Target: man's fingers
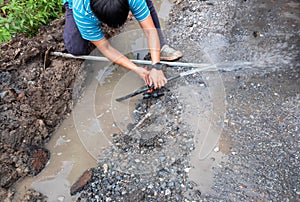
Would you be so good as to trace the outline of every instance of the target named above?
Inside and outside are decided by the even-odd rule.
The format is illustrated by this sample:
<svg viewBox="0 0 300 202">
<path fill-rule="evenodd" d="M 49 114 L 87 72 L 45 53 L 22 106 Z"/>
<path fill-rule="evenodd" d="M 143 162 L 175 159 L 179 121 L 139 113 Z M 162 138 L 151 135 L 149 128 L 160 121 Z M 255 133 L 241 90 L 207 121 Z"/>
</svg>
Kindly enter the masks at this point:
<svg viewBox="0 0 300 202">
<path fill-rule="evenodd" d="M 149 75 L 151 84 L 148 85 L 154 85 L 154 89 L 159 89 L 164 86 L 167 82 L 167 80 L 163 74 L 163 72 L 161 71 L 155 71 L 151 70 Z"/>
<path fill-rule="evenodd" d="M 166 82 L 167 84 L 167 79 L 163 78 L 165 79 L 163 79 L 159 82 L 158 83 L 158 87 L 161 88 L 161 87 L 165 86 Z"/>
<path fill-rule="evenodd" d="M 165 77 L 164 80 L 164 86 L 168 81 Z"/>
<path fill-rule="evenodd" d="M 151 86 L 154 84 L 150 76 L 148 76 L 148 85 Z"/>
<path fill-rule="evenodd" d="M 150 80 L 149 79 L 149 75 L 145 75 L 144 80 L 147 85 L 149 85 Z"/>
<path fill-rule="evenodd" d="M 161 82 L 158 83 L 158 88 L 159 88 L 163 87 L 163 83 Z"/>
<path fill-rule="evenodd" d="M 163 80 L 157 81 L 152 82 L 154 83 L 155 89 L 163 87 L 166 83 L 166 81 L 162 79 Z"/>
</svg>

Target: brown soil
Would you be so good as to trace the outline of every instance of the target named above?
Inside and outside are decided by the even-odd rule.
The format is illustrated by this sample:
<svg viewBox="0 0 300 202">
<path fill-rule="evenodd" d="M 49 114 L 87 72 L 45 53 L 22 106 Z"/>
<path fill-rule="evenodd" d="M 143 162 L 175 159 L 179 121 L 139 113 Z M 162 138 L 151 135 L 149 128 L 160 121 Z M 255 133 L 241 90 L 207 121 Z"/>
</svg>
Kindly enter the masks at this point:
<svg viewBox="0 0 300 202">
<path fill-rule="evenodd" d="M 45 51 L 51 46 L 57 51 L 64 51 L 64 46 L 62 38 L 64 19 L 62 18 L 54 21 L 47 26 L 41 28 L 38 35 L 33 38 L 27 38 L 22 35 L 15 36 L 12 41 L 0 45 L 1 49 L 0 85 L 0 118 L 1 122 L 0 127 L 1 132 L 0 137 L 0 183 L 2 191 L 0 197 L 1 202 L 7 197 L 7 190 L 19 179 L 28 175 L 35 175 L 43 169 L 49 158 L 49 153 L 44 147 L 53 132 L 60 122 L 71 110 L 73 105 L 72 100 L 72 86 L 77 75 L 82 75 L 82 61 L 76 60 L 68 60 L 61 58 L 51 58 L 52 62 L 45 70 L 43 64 Z"/>
</svg>

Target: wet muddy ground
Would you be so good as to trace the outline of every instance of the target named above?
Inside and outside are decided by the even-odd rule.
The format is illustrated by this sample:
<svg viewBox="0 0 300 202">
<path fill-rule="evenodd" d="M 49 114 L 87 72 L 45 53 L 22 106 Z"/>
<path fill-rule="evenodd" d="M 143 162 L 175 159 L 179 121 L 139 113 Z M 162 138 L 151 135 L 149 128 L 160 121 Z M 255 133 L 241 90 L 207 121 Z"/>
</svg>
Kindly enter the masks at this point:
<svg viewBox="0 0 300 202">
<path fill-rule="evenodd" d="M 182 61 L 189 62 L 201 62 L 215 64 L 215 71 L 198 73 L 169 83 L 166 88 L 165 95 L 157 99 L 135 100 L 133 110 L 129 112 L 132 123 L 111 136 L 111 146 L 106 148 L 97 166 L 85 175 L 88 184 L 76 195 L 77 201 L 265 201 L 296 201 L 300 199 L 299 162 L 299 111 L 300 97 L 299 28 L 300 18 L 298 2 L 289 0 L 271 1 L 206 1 L 176 0 L 172 9 L 165 33 L 170 44 L 182 50 L 185 55 Z M 41 63 L 39 52 L 25 50 L 33 55 L 22 60 L 22 44 L 17 45 L 13 42 L 9 45 L 20 48 L 20 55 L 15 47 L 6 61 L 1 53 L 1 59 L 7 64 L 1 68 L 1 108 L 1 170 L 1 194 L 19 178 L 35 172 L 31 159 L 41 151 L 47 139 L 58 123 L 72 108 L 69 88 L 72 88 L 72 78 L 65 77 L 65 71 L 70 75 L 74 75 L 81 71 L 79 61 L 60 60 L 53 62 L 49 69 L 35 68 L 26 62 L 36 59 Z M 170 76 L 186 70 L 185 68 L 166 68 L 166 75 Z M 16 130 L 20 125 L 15 122 L 29 123 L 34 129 Z M 53 41 L 57 43 L 54 33 L 50 33 Z M 8 134 L 14 137 L 16 139 L 6 138 Z M 31 194 L 37 198 L 43 198 L 37 194 Z M 14 65 L 9 65 L 9 61 L 15 61 Z M 62 48 L 61 40 L 57 49 Z M 46 81 L 40 78 L 51 78 Z M 43 138 L 37 134 L 45 134 Z M 6 173 L 16 173 L 11 176 Z M 34 145 L 33 149 L 27 145 Z M 39 105 L 42 101 L 45 105 Z M 53 84 L 57 82 L 58 87 Z"/>
<path fill-rule="evenodd" d="M 48 26 L 40 29 L 41 34 L 32 39 L 27 38 L 23 36 L 17 36 L 10 42 L 5 44 L 1 44 L 1 71 L 0 75 L 1 95 L 1 164 L 1 199 L 5 200 L 6 191 L 19 179 L 28 175 L 35 175 L 41 171 L 47 162 L 50 155 L 48 151 L 44 149 L 45 144 L 49 139 L 52 133 L 60 122 L 72 109 L 71 90 L 72 83 L 76 74 L 80 72 L 82 68 L 79 61 L 54 60 L 50 66 L 45 70 L 43 66 L 43 53 L 51 46 L 58 50 L 64 50 L 61 36 L 64 19 L 58 19 Z"/>
</svg>

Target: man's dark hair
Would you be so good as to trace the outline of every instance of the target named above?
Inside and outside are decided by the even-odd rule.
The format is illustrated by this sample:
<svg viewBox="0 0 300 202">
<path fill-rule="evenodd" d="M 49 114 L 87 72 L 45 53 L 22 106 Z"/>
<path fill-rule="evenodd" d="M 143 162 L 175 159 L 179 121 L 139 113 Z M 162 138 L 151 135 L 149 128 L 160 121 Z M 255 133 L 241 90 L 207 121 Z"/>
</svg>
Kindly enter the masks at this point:
<svg viewBox="0 0 300 202">
<path fill-rule="evenodd" d="M 91 9 L 97 18 L 102 22 L 106 24 L 111 27 L 119 27 L 123 25 L 127 19 L 129 11 L 129 5 L 128 0 L 91 0 L 90 3 Z"/>
</svg>

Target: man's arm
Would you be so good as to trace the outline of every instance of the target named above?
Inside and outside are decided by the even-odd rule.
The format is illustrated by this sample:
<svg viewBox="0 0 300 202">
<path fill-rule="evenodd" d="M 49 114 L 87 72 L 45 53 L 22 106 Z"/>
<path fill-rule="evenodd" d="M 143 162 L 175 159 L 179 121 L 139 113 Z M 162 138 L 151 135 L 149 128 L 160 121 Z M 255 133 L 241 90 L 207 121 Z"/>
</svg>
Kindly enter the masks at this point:
<svg viewBox="0 0 300 202">
<path fill-rule="evenodd" d="M 149 73 L 150 72 L 143 68 L 138 66 L 133 63 L 126 57 L 117 50 L 110 45 L 110 44 L 105 37 L 103 39 L 96 41 L 91 41 L 99 50 L 103 55 L 113 62 L 130 70 L 138 74 L 145 82 L 147 84 L 149 83 L 148 79 Z"/>
<path fill-rule="evenodd" d="M 130 70 L 136 72 L 150 87 L 153 83 L 156 88 L 160 88 L 166 84 L 167 80 L 164 75 L 162 70 L 157 70 L 153 67 L 150 73 L 144 68 L 138 66 L 133 63 L 126 57 L 117 50 L 111 46 L 107 39 L 103 38 L 103 39 L 95 41 L 91 41 L 99 50 L 103 55 L 113 62 Z M 148 44 L 150 51 L 153 65 L 154 64 L 160 61 L 160 48 L 158 35 L 151 17 L 150 14 L 146 19 L 140 22 L 140 24 L 144 31 L 147 38 Z"/>
<path fill-rule="evenodd" d="M 152 61 L 152 64 L 156 64 L 156 63 L 160 62 L 160 43 L 157 31 L 154 25 L 151 15 L 150 15 L 144 20 L 139 22 L 141 27 L 143 30 L 146 36 L 148 42 L 148 46 L 149 48 Z M 149 86 L 150 85 L 154 84 L 155 88 L 160 88 L 164 86 L 167 82 L 167 79 L 166 79 L 162 70 L 157 70 L 153 67 L 152 69 L 149 76 L 150 80 Z"/>
</svg>

